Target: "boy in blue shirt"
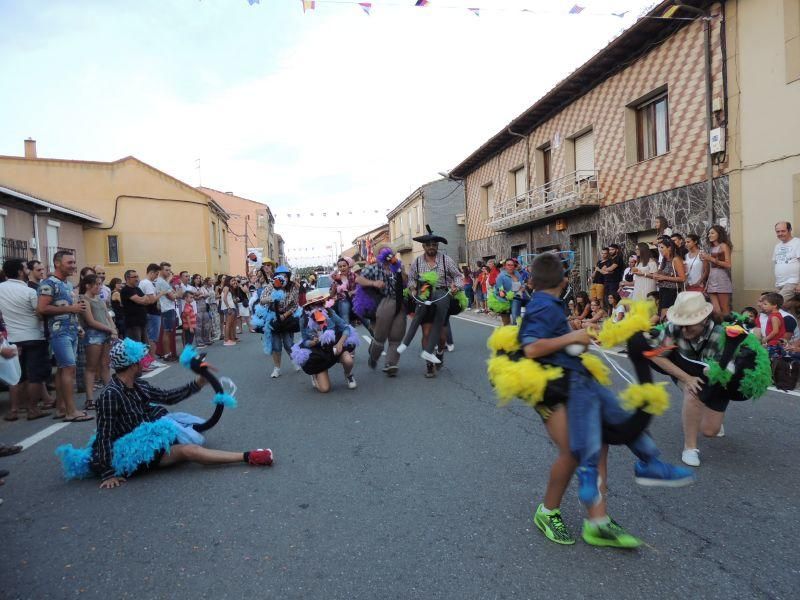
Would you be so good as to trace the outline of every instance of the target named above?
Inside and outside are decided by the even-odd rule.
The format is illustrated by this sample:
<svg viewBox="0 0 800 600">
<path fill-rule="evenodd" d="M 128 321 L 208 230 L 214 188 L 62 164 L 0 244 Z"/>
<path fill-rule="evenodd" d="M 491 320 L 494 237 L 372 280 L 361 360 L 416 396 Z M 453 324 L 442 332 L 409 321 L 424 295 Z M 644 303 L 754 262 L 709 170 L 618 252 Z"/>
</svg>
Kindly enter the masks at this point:
<svg viewBox="0 0 800 600">
<path fill-rule="evenodd" d="M 572 331 L 566 319 L 564 305 L 559 296 L 567 282 L 560 257 L 548 253 L 537 256 L 533 263 L 531 276 L 535 290 L 526 308 L 519 335 L 525 357 L 562 368 L 566 375 L 550 384 L 543 400 L 536 408 L 544 422 L 549 435 L 560 451 L 552 467 L 543 503 L 538 506 L 534 519 L 536 525 L 552 541 L 562 544 L 575 543 L 560 517 L 560 504 L 573 473 L 577 470 L 579 482 L 579 499 L 586 506 L 589 518 L 584 521 L 582 534 L 583 540 L 592 545 L 626 548 L 636 548 L 642 543 L 608 517 L 604 496 L 600 488 L 606 480 L 607 447 L 602 442 L 602 423 L 619 424 L 630 418 L 630 414 L 621 408 L 615 393 L 597 382 L 589 373 L 578 356 L 592 340 L 587 330 Z M 636 482 L 642 485 L 676 487 L 692 483 L 695 477 L 690 470 L 664 463 L 657 458 L 659 451 L 651 437 L 645 431 L 627 446 L 640 459 L 635 466 Z"/>
</svg>

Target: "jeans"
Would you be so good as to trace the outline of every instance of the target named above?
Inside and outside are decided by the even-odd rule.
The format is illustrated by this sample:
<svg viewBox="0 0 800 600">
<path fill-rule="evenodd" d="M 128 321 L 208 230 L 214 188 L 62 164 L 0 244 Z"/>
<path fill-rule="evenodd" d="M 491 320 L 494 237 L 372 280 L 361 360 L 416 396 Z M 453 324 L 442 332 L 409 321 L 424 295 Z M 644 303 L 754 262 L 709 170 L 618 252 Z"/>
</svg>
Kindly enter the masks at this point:
<svg viewBox="0 0 800 600">
<path fill-rule="evenodd" d="M 468 301 L 467 308 L 468 309 L 472 307 L 474 303 L 475 299 L 474 291 L 471 285 L 465 285 L 464 291 Z"/>
<path fill-rule="evenodd" d="M 75 367 L 77 362 L 78 342 L 78 338 L 77 329 L 67 328 L 55 333 L 51 332 L 50 343 L 51 349 L 55 358 L 57 368 Z"/>
<path fill-rule="evenodd" d="M 291 355 L 291 351 L 294 340 L 294 334 L 290 333 L 279 333 L 271 332 L 271 345 L 273 354 L 281 354 L 281 347 L 282 345 L 286 352 Z"/>
<path fill-rule="evenodd" d="M 570 449 L 581 466 L 597 468 L 602 442 L 602 423 L 619 424 L 630 418 L 631 414 L 620 406 L 619 400 L 612 390 L 598 383 L 594 378 L 573 371 L 569 373 L 569 396 L 567 407 Z M 652 438 L 644 432 L 627 446 L 642 461 L 649 462 L 660 454 Z"/>
<path fill-rule="evenodd" d="M 110 333 L 103 331 L 86 327 L 85 333 L 85 345 L 101 345 L 110 342 Z"/>
<path fill-rule="evenodd" d="M 511 325 L 515 325 L 517 321 L 520 316 L 522 307 L 522 302 L 521 298 L 514 297 L 511 302 L 510 317 L 510 321 Z"/>
<path fill-rule="evenodd" d="M 148 342 L 155 342 L 158 340 L 161 324 L 161 314 L 156 315 L 154 314 L 147 314 L 147 325 L 146 329 L 147 339 Z"/>
<path fill-rule="evenodd" d="M 350 299 L 342 299 L 337 301 L 335 309 L 337 313 L 346 323 L 350 323 L 350 318 L 352 305 Z"/>
</svg>

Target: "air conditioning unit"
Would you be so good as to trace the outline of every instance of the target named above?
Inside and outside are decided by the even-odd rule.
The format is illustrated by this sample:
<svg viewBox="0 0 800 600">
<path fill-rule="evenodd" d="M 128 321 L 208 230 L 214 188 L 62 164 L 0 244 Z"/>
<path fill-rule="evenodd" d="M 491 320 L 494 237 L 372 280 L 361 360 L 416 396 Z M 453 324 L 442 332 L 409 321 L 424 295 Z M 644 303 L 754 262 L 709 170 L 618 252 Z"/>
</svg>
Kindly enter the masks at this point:
<svg viewBox="0 0 800 600">
<path fill-rule="evenodd" d="M 462 214 L 456 214 L 456 221 L 457 225 L 465 225 L 466 221 L 466 217 L 465 213 L 460 213 Z"/>
</svg>

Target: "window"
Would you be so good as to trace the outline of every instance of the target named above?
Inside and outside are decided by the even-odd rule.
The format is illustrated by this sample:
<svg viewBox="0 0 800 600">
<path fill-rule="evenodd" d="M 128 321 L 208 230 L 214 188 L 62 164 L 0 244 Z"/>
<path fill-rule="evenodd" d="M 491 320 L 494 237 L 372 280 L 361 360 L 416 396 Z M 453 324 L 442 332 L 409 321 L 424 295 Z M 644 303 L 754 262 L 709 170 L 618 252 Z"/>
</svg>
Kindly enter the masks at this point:
<svg viewBox="0 0 800 600">
<path fill-rule="evenodd" d="M 512 171 L 514 182 L 513 196 L 517 197 L 527 192 L 527 173 L 525 167 L 521 167 L 513 171 Z"/>
<path fill-rule="evenodd" d="M 481 204 L 482 214 L 485 219 L 490 220 L 494 217 L 495 208 L 494 203 L 494 187 L 493 183 L 489 183 L 481 187 Z"/>
<path fill-rule="evenodd" d="M 669 148 L 668 100 L 666 92 L 659 95 L 636 108 L 637 157 L 639 162 L 667 153 Z"/>
<path fill-rule="evenodd" d="M 210 225 L 211 229 L 210 231 L 211 245 L 212 248 L 217 248 L 217 235 L 216 222 L 212 221 Z"/>
<path fill-rule="evenodd" d="M 223 253 L 227 253 L 227 230 L 223 230 L 223 229 L 224 228 L 220 227 L 221 246 Z"/>
<path fill-rule="evenodd" d="M 4 239 L 6 237 L 5 228 L 5 223 L 7 214 L 7 210 L 0 208 L 0 239 Z M 36 218 L 35 214 L 33 218 Z"/>
<path fill-rule="evenodd" d="M 116 264 L 120 263 L 119 256 L 118 235 L 108 235 L 107 238 L 108 262 L 110 264 Z"/>
<path fill-rule="evenodd" d="M 421 209 L 420 205 L 417 205 L 416 210 L 417 221 L 416 232 L 419 233 L 421 232 Z"/>
<path fill-rule="evenodd" d="M 595 172 L 594 155 L 594 142 L 593 131 L 590 131 L 574 139 L 574 154 L 576 181 L 579 181 L 593 177 Z"/>
<path fill-rule="evenodd" d="M 48 269 L 52 269 L 55 254 L 58 250 L 59 242 L 59 232 L 60 222 L 48 220 L 46 229 L 47 243 L 47 253 Z"/>
</svg>

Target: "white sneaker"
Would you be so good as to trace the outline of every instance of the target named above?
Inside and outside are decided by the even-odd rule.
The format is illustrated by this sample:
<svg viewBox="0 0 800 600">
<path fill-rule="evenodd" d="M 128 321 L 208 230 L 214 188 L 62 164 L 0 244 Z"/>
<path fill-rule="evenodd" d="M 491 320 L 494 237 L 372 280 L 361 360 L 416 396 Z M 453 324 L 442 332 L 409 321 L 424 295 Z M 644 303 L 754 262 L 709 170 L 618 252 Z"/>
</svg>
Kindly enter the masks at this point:
<svg viewBox="0 0 800 600">
<path fill-rule="evenodd" d="M 426 351 L 423 351 L 420 355 L 423 360 L 430 362 L 434 364 L 441 364 L 441 360 L 433 354 L 430 353 Z"/>
<path fill-rule="evenodd" d="M 681 459 L 683 463 L 687 464 L 689 466 L 696 467 L 700 467 L 699 450 L 697 449 L 685 449 L 682 453 Z"/>
<path fill-rule="evenodd" d="M 357 384 L 355 379 L 353 375 L 349 375 L 351 376 L 347 376 L 347 385 L 349 389 L 355 389 L 357 388 Z"/>
<path fill-rule="evenodd" d="M 407 345 L 403 343 L 401 343 L 397 348 L 397 350 L 398 354 L 402 354 L 407 348 Z"/>
<path fill-rule="evenodd" d="M 271 378 L 278 378 L 280 375 L 280 368 L 276 367 L 275 367 L 272 372 L 271 374 Z"/>
<path fill-rule="evenodd" d="M 715 437 L 720 438 L 726 437 L 725 436 L 724 424 L 721 424 L 719 432 L 717 433 Z"/>
<path fill-rule="evenodd" d="M 453 352 L 455 347 L 454 344 L 447 344 L 446 347 L 448 352 Z"/>
<path fill-rule="evenodd" d="M 153 360 L 151 363 L 152 366 L 158 368 L 160 368 L 168 366 L 166 363 L 161 362 L 157 360 Z"/>
<path fill-rule="evenodd" d="M 295 363 L 293 363 L 294 365 L 294 371 L 297 372 L 301 371 L 302 369 L 303 368 L 299 365 Z"/>
<path fill-rule="evenodd" d="M 317 384 L 316 377 L 317 376 L 313 375 L 311 376 L 311 380 L 313 388 L 317 389 Z"/>
</svg>

